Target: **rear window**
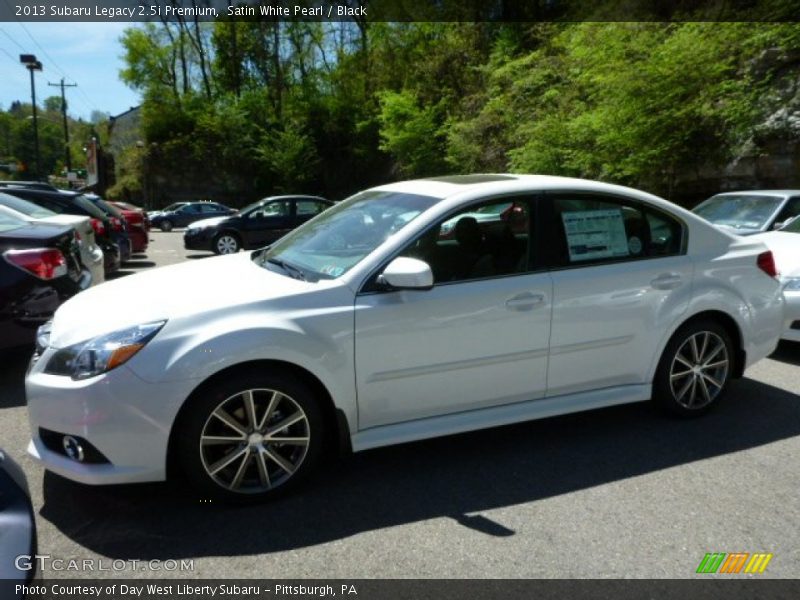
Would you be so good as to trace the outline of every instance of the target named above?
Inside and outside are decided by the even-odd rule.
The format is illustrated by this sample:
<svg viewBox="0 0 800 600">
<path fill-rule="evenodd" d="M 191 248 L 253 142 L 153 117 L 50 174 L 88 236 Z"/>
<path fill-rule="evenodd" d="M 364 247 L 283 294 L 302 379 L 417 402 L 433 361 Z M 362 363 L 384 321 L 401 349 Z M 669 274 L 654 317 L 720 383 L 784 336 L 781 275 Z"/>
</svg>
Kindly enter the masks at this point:
<svg viewBox="0 0 800 600">
<path fill-rule="evenodd" d="M 15 197 L 7 194 L 0 194 L 0 205 L 6 206 L 18 212 L 34 218 L 44 218 L 52 216 L 56 214 L 55 212 L 24 199 Z"/>
<path fill-rule="evenodd" d="M 99 208 L 92 203 L 89 199 L 82 195 L 79 195 L 72 198 L 73 202 L 78 206 L 83 209 L 93 217 L 100 219 L 107 219 L 107 215 Z"/>
<path fill-rule="evenodd" d="M 26 225 L 25 221 L 4 213 L 0 213 L 0 233 L 5 232 L 11 231 L 17 229 Z"/>
</svg>

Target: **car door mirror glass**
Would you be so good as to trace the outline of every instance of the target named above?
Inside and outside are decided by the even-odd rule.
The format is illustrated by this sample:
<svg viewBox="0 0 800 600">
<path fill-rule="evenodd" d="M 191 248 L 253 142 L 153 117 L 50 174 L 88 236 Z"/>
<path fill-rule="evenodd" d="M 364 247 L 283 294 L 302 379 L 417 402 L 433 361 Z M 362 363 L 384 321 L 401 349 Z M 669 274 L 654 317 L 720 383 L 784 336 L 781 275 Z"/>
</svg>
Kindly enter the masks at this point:
<svg viewBox="0 0 800 600">
<path fill-rule="evenodd" d="M 382 273 L 378 278 L 378 282 L 389 286 L 396 289 L 429 289 L 433 287 L 433 274 L 430 266 L 425 262 L 418 259 L 407 257 L 397 257 L 388 264 Z"/>
</svg>

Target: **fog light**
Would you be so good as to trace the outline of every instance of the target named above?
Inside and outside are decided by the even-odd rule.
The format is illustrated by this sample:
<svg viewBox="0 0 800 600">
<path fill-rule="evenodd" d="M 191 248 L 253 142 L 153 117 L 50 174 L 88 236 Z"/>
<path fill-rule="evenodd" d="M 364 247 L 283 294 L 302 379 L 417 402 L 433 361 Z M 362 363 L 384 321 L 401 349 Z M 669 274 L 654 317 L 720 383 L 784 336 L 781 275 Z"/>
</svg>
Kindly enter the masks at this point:
<svg viewBox="0 0 800 600">
<path fill-rule="evenodd" d="M 62 440 L 62 444 L 65 452 L 68 457 L 78 462 L 84 462 L 84 451 L 82 447 L 74 437 L 69 435 L 65 435 Z"/>
</svg>

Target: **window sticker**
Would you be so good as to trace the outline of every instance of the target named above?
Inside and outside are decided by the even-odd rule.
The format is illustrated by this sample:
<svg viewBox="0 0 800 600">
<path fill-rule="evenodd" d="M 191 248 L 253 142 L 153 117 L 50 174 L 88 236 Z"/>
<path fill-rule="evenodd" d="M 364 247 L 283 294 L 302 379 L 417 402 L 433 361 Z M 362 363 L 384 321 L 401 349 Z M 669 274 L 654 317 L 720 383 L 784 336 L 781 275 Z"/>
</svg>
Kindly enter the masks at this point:
<svg viewBox="0 0 800 600">
<path fill-rule="evenodd" d="M 598 210 L 562 212 L 562 218 L 566 234 L 570 261 L 574 262 L 628 256 L 629 250 L 621 209 L 604 209 Z"/>
</svg>

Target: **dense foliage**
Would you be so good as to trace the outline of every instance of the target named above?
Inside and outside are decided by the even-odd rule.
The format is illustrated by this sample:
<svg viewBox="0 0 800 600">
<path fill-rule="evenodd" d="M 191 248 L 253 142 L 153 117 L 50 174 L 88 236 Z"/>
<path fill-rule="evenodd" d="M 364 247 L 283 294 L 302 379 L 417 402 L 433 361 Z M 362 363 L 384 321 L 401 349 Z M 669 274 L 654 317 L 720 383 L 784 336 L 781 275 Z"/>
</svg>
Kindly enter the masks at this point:
<svg viewBox="0 0 800 600">
<path fill-rule="evenodd" d="M 637 186 L 675 199 L 675 181 L 693 170 L 722 169 L 756 133 L 776 107 L 775 85 L 800 58 L 800 26 L 793 23 L 644 22 L 640 23 L 473 23 L 297 22 L 256 19 L 199 23 L 189 20 L 132 27 L 122 36 L 126 66 L 120 77 L 143 95 L 143 142 L 116 156 L 117 182 L 111 193 L 142 195 L 151 205 L 194 194 L 240 205 L 264 194 L 292 191 L 322 193 L 336 200 L 355 190 L 392 179 L 450 173 L 513 171 L 581 176 Z"/>
<path fill-rule="evenodd" d="M 37 119 L 40 155 L 39 174 L 36 173 L 36 157 L 32 105 L 28 103 L 15 102 L 6 110 L 0 110 L 0 179 L 15 179 L 22 180 L 51 175 L 65 175 L 66 152 L 60 96 L 53 96 L 45 99 L 41 106 L 37 101 Z M 67 117 L 70 140 L 70 157 L 73 170 L 86 169 L 86 156 L 83 147 L 92 136 L 102 141 L 105 136 L 107 114 L 94 113 L 91 122 Z"/>
</svg>

